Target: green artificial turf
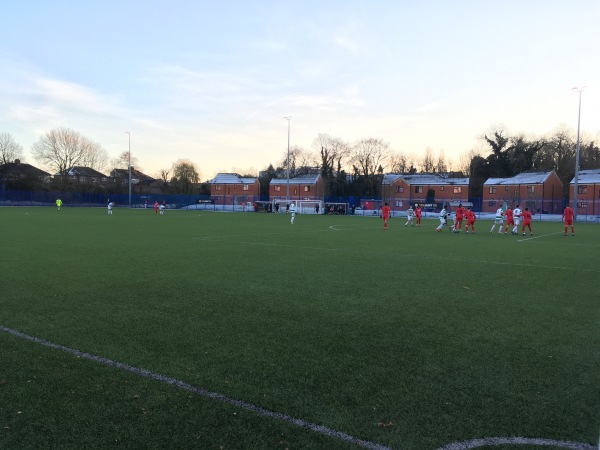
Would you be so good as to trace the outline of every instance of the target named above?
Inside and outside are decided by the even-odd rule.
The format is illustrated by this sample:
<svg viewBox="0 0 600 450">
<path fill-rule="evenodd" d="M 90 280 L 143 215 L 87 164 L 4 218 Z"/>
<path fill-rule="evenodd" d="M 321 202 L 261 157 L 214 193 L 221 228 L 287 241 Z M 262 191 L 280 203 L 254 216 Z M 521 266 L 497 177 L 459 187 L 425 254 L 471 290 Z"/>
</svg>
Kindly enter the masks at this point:
<svg viewBox="0 0 600 450">
<path fill-rule="evenodd" d="M 380 218 L 298 215 L 293 226 L 285 214 L 221 213 L 198 211 L 167 211 L 162 217 L 149 210 L 116 209 L 111 217 L 104 209 L 2 208 L 0 325 L 41 339 L 146 370 L 378 444 L 400 449 L 435 449 L 454 442 L 480 438 L 521 436 L 595 444 L 598 438 L 600 385 L 599 270 L 600 226 L 576 224 L 577 237 L 563 236 L 561 223 L 533 222 L 535 237 L 489 234 L 490 222 L 478 221 L 476 235 L 436 233 L 437 220 L 425 220 L 422 228 L 404 226 L 404 219 L 394 218 L 384 233 Z M 352 444 L 112 367 L 0 332 L 0 448 L 208 448 L 239 449 L 358 448 Z"/>
</svg>

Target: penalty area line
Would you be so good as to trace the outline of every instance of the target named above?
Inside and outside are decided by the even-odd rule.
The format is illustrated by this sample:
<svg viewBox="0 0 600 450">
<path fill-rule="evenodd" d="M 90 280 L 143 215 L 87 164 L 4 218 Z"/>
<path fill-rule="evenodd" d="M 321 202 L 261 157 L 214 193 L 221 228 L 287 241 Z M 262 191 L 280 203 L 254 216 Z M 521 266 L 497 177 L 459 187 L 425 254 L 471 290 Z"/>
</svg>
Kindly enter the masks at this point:
<svg viewBox="0 0 600 450">
<path fill-rule="evenodd" d="M 186 391 L 191 392 L 205 398 L 211 399 L 249 411 L 265 417 L 272 418 L 334 438 L 371 450 L 392 450 L 391 447 L 361 439 L 343 432 L 339 431 L 282 413 L 268 410 L 256 405 L 224 395 L 220 393 L 193 386 L 180 380 L 139 368 L 123 363 L 68 347 L 38 338 L 4 326 L 0 325 L 0 330 L 10 335 L 54 349 L 131 373 L 165 383 Z"/>
</svg>

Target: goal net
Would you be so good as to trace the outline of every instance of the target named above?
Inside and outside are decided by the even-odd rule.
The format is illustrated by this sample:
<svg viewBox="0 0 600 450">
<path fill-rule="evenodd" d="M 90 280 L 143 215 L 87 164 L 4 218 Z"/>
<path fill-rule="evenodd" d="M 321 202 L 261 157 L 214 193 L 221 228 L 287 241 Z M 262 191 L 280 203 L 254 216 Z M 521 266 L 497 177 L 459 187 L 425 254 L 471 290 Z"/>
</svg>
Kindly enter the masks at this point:
<svg viewBox="0 0 600 450">
<path fill-rule="evenodd" d="M 319 200 L 301 200 L 297 202 L 297 212 L 301 214 L 324 214 L 323 202 Z"/>
</svg>

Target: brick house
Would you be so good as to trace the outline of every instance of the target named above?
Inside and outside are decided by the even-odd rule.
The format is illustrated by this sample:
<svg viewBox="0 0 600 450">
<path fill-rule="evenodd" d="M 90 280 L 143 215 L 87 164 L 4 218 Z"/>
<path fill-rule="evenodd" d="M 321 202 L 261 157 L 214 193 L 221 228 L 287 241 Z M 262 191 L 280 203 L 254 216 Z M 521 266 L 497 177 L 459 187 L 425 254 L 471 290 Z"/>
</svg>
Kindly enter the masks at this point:
<svg viewBox="0 0 600 450">
<path fill-rule="evenodd" d="M 7 184 L 9 187 L 30 189 L 41 183 L 48 184 L 51 180 L 51 174 L 26 163 L 22 163 L 18 158 L 12 163 L 8 163 L 0 165 L 0 184 Z"/>
<path fill-rule="evenodd" d="M 138 193 L 158 193 L 161 191 L 157 186 L 157 180 L 132 167 L 131 168 L 131 182 L 133 190 Z M 123 189 L 128 188 L 129 180 L 129 169 L 113 169 L 110 174 L 114 181 L 115 185 Z"/>
<path fill-rule="evenodd" d="M 542 172 L 525 172 L 509 178 L 490 178 L 483 184 L 482 212 L 494 212 L 505 202 L 514 208 L 518 203 L 523 210 L 527 206 L 532 213 L 547 213 L 556 214 L 562 212 L 562 183 L 554 170 Z"/>
<path fill-rule="evenodd" d="M 91 168 L 80 166 L 68 167 L 63 173 L 56 173 L 53 177 L 54 182 L 59 182 L 62 189 L 68 186 L 70 189 L 74 189 L 86 191 L 103 191 L 112 187 L 112 181 L 110 177 Z"/>
<path fill-rule="evenodd" d="M 305 200 L 323 200 L 325 191 L 324 181 L 320 174 L 306 174 L 293 177 L 289 179 L 289 199 L 294 201 Z M 286 200 L 287 194 L 288 178 L 273 178 L 270 183 L 269 190 L 269 198 L 271 201 L 279 199 Z"/>
<path fill-rule="evenodd" d="M 415 174 L 411 175 L 399 174 L 385 174 L 383 181 L 383 197 L 385 202 L 387 202 L 392 210 L 403 210 L 407 209 L 409 204 L 420 203 L 431 209 L 440 209 L 443 203 L 447 202 L 464 203 L 468 203 L 469 178 L 451 178 L 435 174 Z"/>
<path fill-rule="evenodd" d="M 600 169 L 594 169 L 592 170 L 580 170 L 578 174 L 577 214 L 581 214 L 600 215 Z M 570 199 L 574 199 L 574 186 L 575 178 L 573 178 L 570 184 L 569 197 Z M 571 205 L 572 206 L 575 210 L 575 205 Z"/>
<path fill-rule="evenodd" d="M 214 200 L 215 204 L 234 205 L 243 204 L 249 202 L 253 202 L 260 197 L 260 186 L 258 178 L 250 177 L 243 177 L 236 173 L 219 173 L 213 179 L 209 181 L 211 194 L 211 198 Z"/>
</svg>

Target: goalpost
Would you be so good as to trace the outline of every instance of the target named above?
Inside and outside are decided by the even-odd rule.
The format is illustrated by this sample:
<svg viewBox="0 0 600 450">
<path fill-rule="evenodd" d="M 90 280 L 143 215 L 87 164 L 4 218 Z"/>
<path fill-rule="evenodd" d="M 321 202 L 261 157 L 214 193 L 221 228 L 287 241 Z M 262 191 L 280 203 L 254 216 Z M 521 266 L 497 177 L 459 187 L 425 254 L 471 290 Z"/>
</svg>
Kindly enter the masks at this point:
<svg viewBox="0 0 600 450">
<path fill-rule="evenodd" d="M 301 214 L 324 214 L 323 207 L 323 201 L 319 200 L 299 200 L 297 203 L 297 212 Z"/>
</svg>

